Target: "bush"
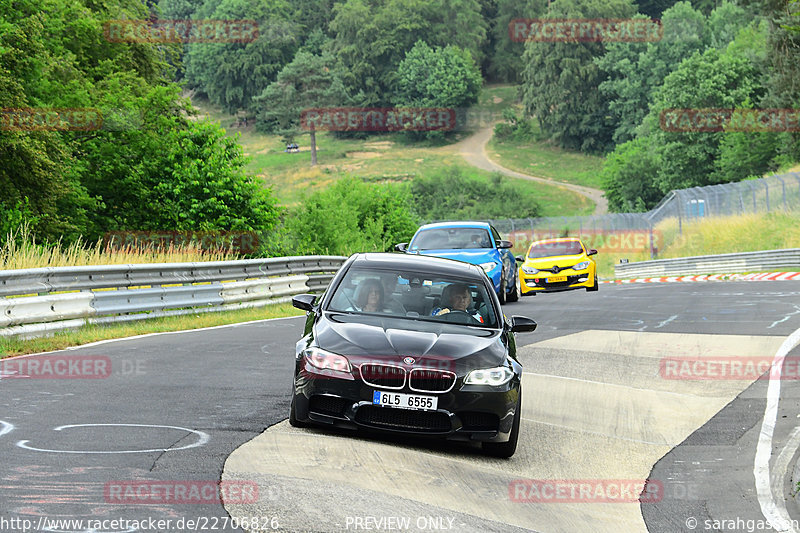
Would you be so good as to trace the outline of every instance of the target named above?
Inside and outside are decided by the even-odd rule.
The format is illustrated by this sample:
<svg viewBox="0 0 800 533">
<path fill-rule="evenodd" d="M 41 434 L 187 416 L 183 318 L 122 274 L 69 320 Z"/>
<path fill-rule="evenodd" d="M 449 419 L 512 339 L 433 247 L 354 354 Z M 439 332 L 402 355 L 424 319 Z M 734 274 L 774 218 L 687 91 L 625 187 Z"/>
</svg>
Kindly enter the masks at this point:
<svg viewBox="0 0 800 533">
<path fill-rule="evenodd" d="M 422 220 L 511 218 L 537 217 L 540 211 L 539 206 L 528 191 L 518 183 L 495 172 L 490 181 L 479 176 L 466 174 L 458 167 L 452 167 L 432 176 L 415 178 L 411 185 L 411 200 L 415 210 Z"/>
<path fill-rule="evenodd" d="M 341 179 L 328 189 L 316 192 L 306 199 L 284 222 L 287 237 L 290 241 L 283 244 L 283 251 L 293 250 L 294 254 L 319 254 L 350 255 L 357 252 L 372 252 L 391 251 L 395 243 L 409 240 L 419 224 L 410 209 L 407 188 L 401 184 L 369 184 L 350 176 Z"/>
</svg>

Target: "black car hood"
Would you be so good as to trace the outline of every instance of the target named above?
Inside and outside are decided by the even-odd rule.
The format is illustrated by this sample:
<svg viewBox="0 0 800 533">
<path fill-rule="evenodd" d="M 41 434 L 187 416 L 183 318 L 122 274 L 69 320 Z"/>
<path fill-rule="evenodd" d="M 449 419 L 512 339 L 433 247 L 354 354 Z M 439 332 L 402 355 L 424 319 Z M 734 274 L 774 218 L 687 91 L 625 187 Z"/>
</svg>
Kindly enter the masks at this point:
<svg viewBox="0 0 800 533">
<path fill-rule="evenodd" d="M 326 313 L 317 323 L 314 332 L 315 343 L 322 349 L 347 356 L 385 361 L 400 361 L 406 357 L 413 357 L 423 364 L 432 361 L 452 363 L 459 373 L 477 368 L 487 368 L 501 365 L 505 360 L 507 351 L 501 331 L 443 323 L 335 313 Z"/>
</svg>

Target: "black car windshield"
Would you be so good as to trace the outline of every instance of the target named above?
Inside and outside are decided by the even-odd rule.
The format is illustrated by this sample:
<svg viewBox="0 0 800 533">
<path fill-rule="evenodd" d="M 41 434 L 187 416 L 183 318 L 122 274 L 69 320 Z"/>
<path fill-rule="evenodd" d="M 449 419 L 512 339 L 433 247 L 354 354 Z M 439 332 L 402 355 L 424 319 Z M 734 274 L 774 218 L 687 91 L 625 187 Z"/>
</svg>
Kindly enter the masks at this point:
<svg viewBox="0 0 800 533">
<path fill-rule="evenodd" d="M 452 228 L 438 228 L 419 231 L 410 244 L 409 250 L 413 251 L 441 249 L 474 249 L 493 248 L 493 244 L 488 230 L 481 228 L 454 227 Z"/>
<path fill-rule="evenodd" d="M 353 267 L 349 269 L 331 297 L 327 310 L 359 314 L 382 315 L 395 317 L 472 326 L 496 328 L 500 324 L 498 314 L 483 282 L 427 272 L 388 271 Z"/>
<path fill-rule="evenodd" d="M 583 249 L 579 241 L 550 241 L 534 244 L 531 248 L 528 255 L 529 258 L 541 258 L 555 256 L 560 256 L 579 255 L 583 253 Z"/>
</svg>

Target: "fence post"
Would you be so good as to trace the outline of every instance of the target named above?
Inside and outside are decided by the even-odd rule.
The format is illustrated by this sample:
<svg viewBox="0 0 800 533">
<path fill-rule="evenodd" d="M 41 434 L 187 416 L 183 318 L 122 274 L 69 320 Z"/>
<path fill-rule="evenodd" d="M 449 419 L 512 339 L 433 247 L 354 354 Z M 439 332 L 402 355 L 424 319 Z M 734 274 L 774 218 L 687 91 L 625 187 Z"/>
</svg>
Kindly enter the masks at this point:
<svg viewBox="0 0 800 533">
<path fill-rule="evenodd" d="M 766 180 L 762 183 L 764 183 L 765 189 L 766 211 L 768 212 L 770 211 L 769 190 L 768 184 Z"/>
<path fill-rule="evenodd" d="M 779 181 L 781 182 L 782 194 L 783 205 L 784 211 L 787 211 L 787 207 L 786 188 L 785 183 L 782 177 L 780 176 L 776 176 Z"/>
<path fill-rule="evenodd" d="M 650 222 L 649 229 L 650 251 L 651 259 L 655 258 L 654 240 L 653 229 L 653 224 L 651 223 Z"/>
</svg>

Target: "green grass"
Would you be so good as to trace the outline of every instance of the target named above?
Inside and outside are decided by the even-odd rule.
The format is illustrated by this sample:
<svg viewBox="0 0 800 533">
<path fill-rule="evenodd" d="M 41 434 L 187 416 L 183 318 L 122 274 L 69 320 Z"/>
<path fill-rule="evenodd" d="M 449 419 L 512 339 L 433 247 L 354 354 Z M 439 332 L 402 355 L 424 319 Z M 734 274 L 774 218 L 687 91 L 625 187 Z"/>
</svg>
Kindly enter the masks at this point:
<svg viewBox="0 0 800 533">
<path fill-rule="evenodd" d="M 231 135 L 238 135 L 244 152 L 250 159 L 245 170 L 261 179 L 265 187 L 270 187 L 282 205 L 296 206 L 310 193 L 325 188 L 344 175 L 352 175 L 371 181 L 389 180 L 400 181 L 440 173 L 444 168 L 461 167 L 466 173 L 489 179 L 492 174 L 467 165 L 453 147 L 453 143 L 467 136 L 467 132 L 455 136 L 446 143 L 414 142 L 403 134 L 391 133 L 370 136 L 366 140 L 337 138 L 328 132 L 317 133 L 318 166 L 310 167 L 309 135 L 303 134 L 298 138 L 301 153 L 288 154 L 279 136 L 259 133 L 250 125 L 246 128 L 226 128 Z M 541 216 L 557 216 L 592 213 L 593 207 L 587 199 L 564 188 L 520 180 L 520 187 L 530 191 L 542 208 Z M 499 109 L 509 105 L 516 92 L 514 86 L 489 86 L 480 97 L 491 109 Z M 224 127 L 234 119 L 202 101 L 194 103 L 202 113 L 221 121 Z M 501 98 L 503 102 L 494 102 L 495 97 Z"/>
<path fill-rule="evenodd" d="M 487 148 L 488 156 L 499 164 L 513 170 L 534 176 L 601 189 L 600 171 L 604 160 L 600 157 L 564 150 L 543 141 L 520 142 L 511 140 L 505 140 L 501 142 L 492 137 Z"/>
<path fill-rule="evenodd" d="M 479 108 L 498 112 L 499 119 L 499 114 L 502 110 L 515 104 L 517 100 L 517 93 L 518 87 L 514 85 L 487 85 L 481 92 L 478 103 Z"/>
<path fill-rule="evenodd" d="M 677 219 L 668 219 L 663 221 L 654 228 L 654 237 L 658 251 L 656 259 L 661 259 L 779 249 L 800 247 L 800 212 L 778 213 L 779 212 L 710 218 L 697 222 L 687 223 L 685 220 L 679 233 Z M 631 262 L 643 261 L 651 259 L 649 250 L 645 248 L 638 252 L 599 253 L 596 257 L 599 275 L 606 279 L 612 279 L 614 275 L 614 265 L 622 258 L 627 258 Z"/>
<path fill-rule="evenodd" d="M 127 337 L 151 333 L 186 330 L 272 318 L 298 316 L 303 314 L 289 303 L 281 303 L 262 307 L 223 312 L 160 318 L 105 326 L 89 325 L 77 330 L 59 332 L 51 337 L 22 340 L 0 337 L 0 359 L 11 356 L 57 350 L 102 340 Z"/>
</svg>

